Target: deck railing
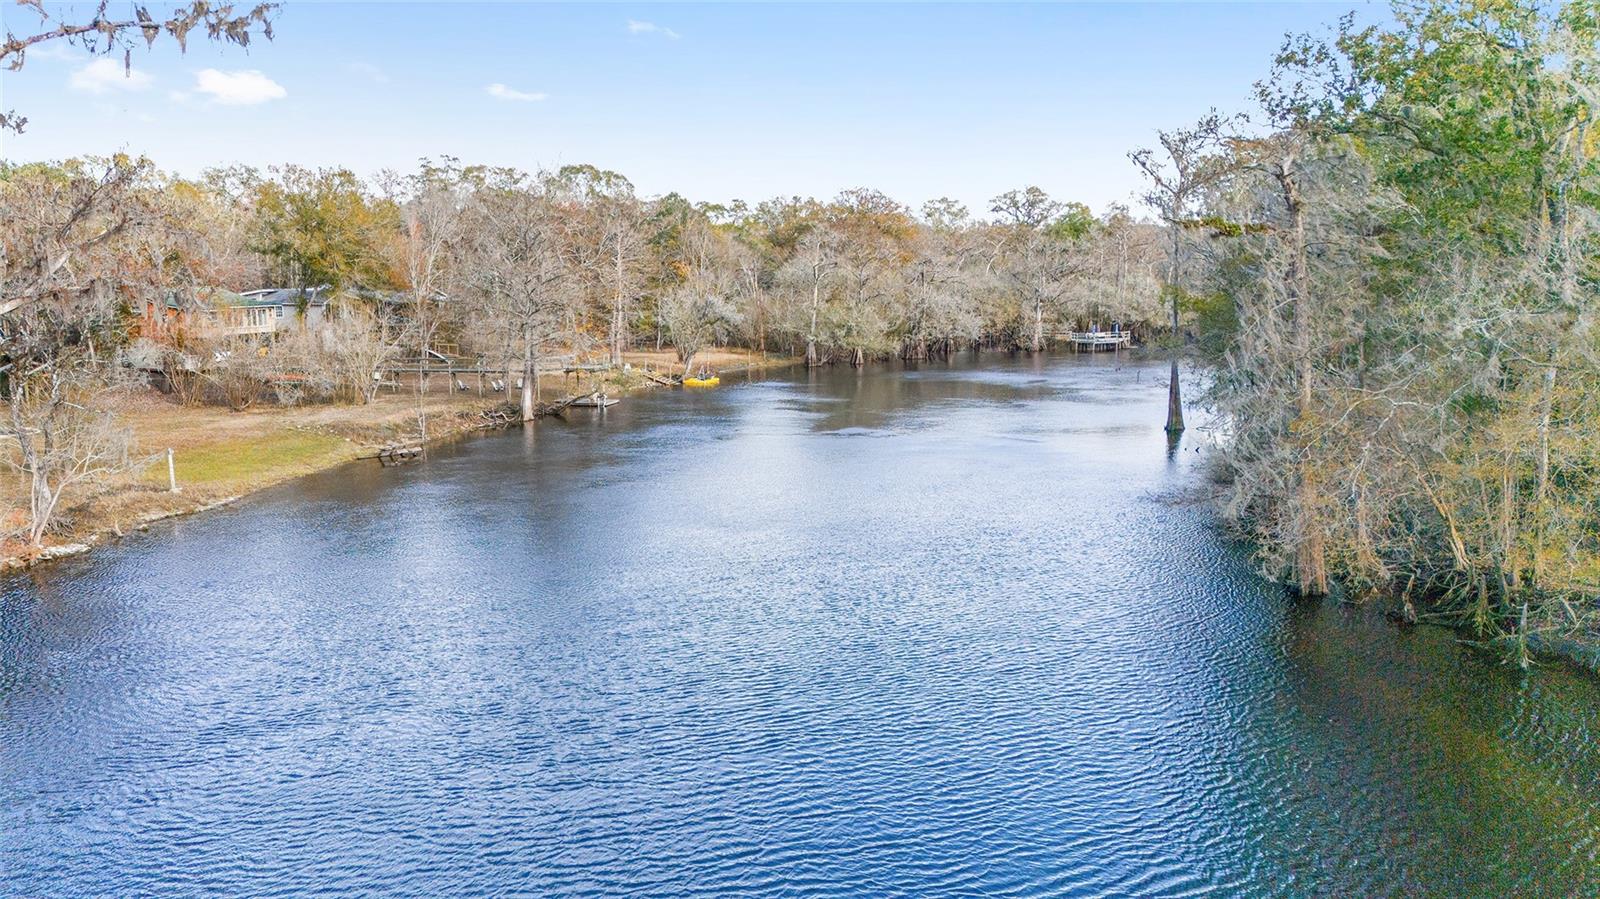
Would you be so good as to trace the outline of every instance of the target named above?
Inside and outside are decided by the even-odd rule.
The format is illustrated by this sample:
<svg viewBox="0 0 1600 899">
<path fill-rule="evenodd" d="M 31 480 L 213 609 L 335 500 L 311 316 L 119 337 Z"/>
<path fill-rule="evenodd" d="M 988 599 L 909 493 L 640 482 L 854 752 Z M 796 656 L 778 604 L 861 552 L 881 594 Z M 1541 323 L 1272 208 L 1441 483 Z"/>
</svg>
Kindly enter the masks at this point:
<svg viewBox="0 0 1600 899">
<path fill-rule="evenodd" d="M 1116 347 L 1131 346 L 1132 333 L 1128 331 L 1070 331 L 1067 336 L 1067 340 L 1078 346 L 1096 347 Z"/>
</svg>

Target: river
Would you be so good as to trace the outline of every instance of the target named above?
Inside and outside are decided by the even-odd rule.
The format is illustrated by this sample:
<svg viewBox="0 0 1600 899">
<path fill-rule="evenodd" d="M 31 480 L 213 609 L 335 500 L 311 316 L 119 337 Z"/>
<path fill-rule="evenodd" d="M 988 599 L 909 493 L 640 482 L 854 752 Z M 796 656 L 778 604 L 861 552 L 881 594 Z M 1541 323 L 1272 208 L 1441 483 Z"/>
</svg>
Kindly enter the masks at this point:
<svg viewBox="0 0 1600 899">
<path fill-rule="evenodd" d="M 1521 673 L 1433 628 L 1398 630 L 1369 609 L 1295 601 L 1261 578 L 1213 517 L 1198 429 L 1170 454 L 1162 431 L 1165 369 L 1101 357 L 985 358 L 911 368 L 789 370 L 707 391 L 663 391 L 436 450 L 424 464 L 392 470 L 364 462 L 300 480 L 0 583 L 0 891 L 16 896 L 361 893 L 424 895 L 1297 895 L 1600 896 L 1600 681 L 1554 664 Z"/>
</svg>

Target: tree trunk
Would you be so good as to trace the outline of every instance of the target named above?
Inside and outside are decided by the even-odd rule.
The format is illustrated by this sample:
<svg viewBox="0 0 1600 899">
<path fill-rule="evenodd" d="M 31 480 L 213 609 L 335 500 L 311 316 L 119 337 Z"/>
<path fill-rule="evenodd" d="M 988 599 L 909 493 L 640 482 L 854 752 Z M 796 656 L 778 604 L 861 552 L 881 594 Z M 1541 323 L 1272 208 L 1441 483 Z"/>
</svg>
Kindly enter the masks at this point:
<svg viewBox="0 0 1600 899">
<path fill-rule="evenodd" d="M 1296 578 L 1301 594 L 1320 597 L 1329 591 L 1325 555 L 1326 541 L 1320 519 L 1321 505 L 1310 432 L 1314 411 L 1314 374 L 1311 323 L 1311 302 L 1304 209 L 1298 189 L 1294 155 L 1289 155 L 1281 164 L 1278 175 L 1290 217 L 1288 236 L 1291 242 L 1287 286 L 1292 299 L 1294 347 L 1298 393 L 1295 439 L 1299 447 L 1296 522 Z"/>
<path fill-rule="evenodd" d="M 1180 392 L 1178 353 L 1180 348 L 1180 324 L 1178 300 L 1181 246 L 1179 242 L 1178 225 L 1173 223 L 1172 256 L 1170 266 L 1169 289 L 1171 293 L 1171 328 L 1173 343 L 1169 382 L 1168 410 L 1165 430 L 1171 436 L 1185 431 Z"/>
<path fill-rule="evenodd" d="M 1550 433 L 1556 372 L 1553 365 L 1545 368 L 1542 374 L 1540 396 L 1540 413 L 1537 430 L 1538 442 L 1536 494 L 1534 507 L 1536 516 L 1533 526 L 1535 545 L 1533 554 L 1532 577 L 1536 585 L 1543 580 L 1543 541 L 1547 517 L 1546 508 L 1546 496 L 1548 491 L 1550 467 Z M 1552 347 L 1550 354 L 1553 361 L 1555 352 Z"/>
<path fill-rule="evenodd" d="M 1165 429 L 1168 434 L 1177 434 L 1183 432 L 1185 428 L 1181 402 L 1178 359 L 1174 357 L 1170 363 L 1168 406 L 1168 413 Z"/>
<path fill-rule="evenodd" d="M 33 508 L 33 519 L 30 525 L 30 540 L 33 547 L 41 547 L 59 497 L 59 491 L 53 490 L 44 474 L 35 474 L 33 481 L 34 495 L 32 504 Z"/>
<path fill-rule="evenodd" d="M 1556 372 L 1554 367 L 1546 367 L 1542 373 L 1540 397 L 1540 415 L 1538 425 L 1537 490 L 1536 497 L 1542 505 L 1548 489 L 1550 464 L 1550 431 L 1554 388 Z"/>
<path fill-rule="evenodd" d="M 816 344 L 816 337 L 820 300 L 820 280 L 814 280 L 813 291 L 813 301 L 811 306 L 810 325 L 806 342 L 806 362 L 807 366 L 819 365 Z"/>
<path fill-rule="evenodd" d="M 623 322 L 622 300 L 620 294 L 616 299 L 613 312 L 611 350 L 611 365 L 616 366 L 622 365 L 623 339 L 622 334 Z"/>
<path fill-rule="evenodd" d="M 37 454 L 25 451 L 31 447 L 31 441 L 24 443 L 25 468 L 30 474 L 30 526 L 29 530 L 30 542 L 34 547 L 42 546 L 43 537 L 47 529 L 53 508 L 47 474 L 43 470 Z"/>
<path fill-rule="evenodd" d="M 520 408 L 522 422 L 534 421 L 535 415 L 535 393 L 537 386 L 537 377 L 532 342 L 525 331 L 524 336 L 522 362 L 522 384 Z"/>
<path fill-rule="evenodd" d="M 1312 477 L 1303 468 L 1300 477 L 1300 487 L 1298 523 L 1300 530 L 1296 547 L 1296 579 L 1299 592 L 1306 596 L 1322 596 L 1328 593 L 1328 577 L 1325 558 L 1325 538 L 1317 518 L 1318 489 Z"/>
<path fill-rule="evenodd" d="M 611 326 L 611 364 L 619 367 L 622 363 L 624 284 L 624 263 L 621 245 L 619 237 L 616 253 L 616 285 Z"/>
</svg>

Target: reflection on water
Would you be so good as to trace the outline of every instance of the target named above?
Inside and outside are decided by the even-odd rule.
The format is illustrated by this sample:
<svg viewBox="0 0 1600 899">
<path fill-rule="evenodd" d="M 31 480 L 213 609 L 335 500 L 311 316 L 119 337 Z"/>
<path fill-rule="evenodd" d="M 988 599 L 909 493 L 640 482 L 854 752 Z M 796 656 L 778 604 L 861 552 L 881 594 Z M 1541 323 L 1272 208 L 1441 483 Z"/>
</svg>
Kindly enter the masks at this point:
<svg viewBox="0 0 1600 899">
<path fill-rule="evenodd" d="M 1600 891 L 1600 686 L 1563 668 L 1511 673 L 1432 629 L 1398 632 L 1362 610 L 1294 602 L 1258 579 L 1194 496 L 1202 479 L 1192 433 L 1170 450 L 1164 434 L 1165 371 L 1104 358 L 988 358 L 914 368 L 795 370 L 711 391 L 663 392 L 438 451 L 422 466 L 394 470 L 358 465 L 277 488 L 231 509 L 168 524 L 116 547 L 0 583 L 0 889 L 14 895 L 345 891 L 572 894 L 1473 895 L 1593 895 Z"/>
</svg>

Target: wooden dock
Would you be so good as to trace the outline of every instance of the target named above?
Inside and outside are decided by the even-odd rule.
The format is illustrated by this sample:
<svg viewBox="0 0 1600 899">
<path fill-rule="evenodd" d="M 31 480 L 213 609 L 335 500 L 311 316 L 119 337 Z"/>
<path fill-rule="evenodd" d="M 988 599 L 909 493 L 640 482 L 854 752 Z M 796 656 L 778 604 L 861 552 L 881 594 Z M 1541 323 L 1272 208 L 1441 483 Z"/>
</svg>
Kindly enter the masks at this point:
<svg viewBox="0 0 1600 899">
<path fill-rule="evenodd" d="M 1064 339 L 1071 344 L 1074 350 L 1093 352 L 1108 348 L 1114 352 L 1122 348 L 1131 347 L 1132 334 L 1128 331 L 1103 331 L 1093 330 L 1091 331 L 1072 331 L 1064 335 Z"/>
<path fill-rule="evenodd" d="M 387 466 L 419 461 L 423 458 L 424 450 L 421 445 L 409 446 L 390 445 L 385 447 L 378 452 L 377 457 L 383 465 Z"/>
</svg>

